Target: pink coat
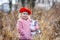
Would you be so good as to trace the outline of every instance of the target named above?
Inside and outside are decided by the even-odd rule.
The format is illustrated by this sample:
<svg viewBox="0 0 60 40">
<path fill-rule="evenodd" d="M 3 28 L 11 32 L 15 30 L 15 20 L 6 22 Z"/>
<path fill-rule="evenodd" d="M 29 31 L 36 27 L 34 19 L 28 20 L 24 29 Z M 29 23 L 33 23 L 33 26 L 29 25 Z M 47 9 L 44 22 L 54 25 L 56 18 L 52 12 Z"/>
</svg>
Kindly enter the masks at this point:
<svg viewBox="0 0 60 40">
<path fill-rule="evenodd" d="M 17 22 L 17 29 L 20 35 L 19 34 L 20 38 L 18 39 L 31 39 L 31 32 L 30 25 L 31 21 L 29 19 L 25 20 L 21 18 L 21 20 L 20 18 Z M 38 25 L 37 24 L 35 29 L 38 29 Z"/>
<path fill-rule="evenodd" d="M 20 35 L 20 39 L 31 39 L 31 35 L 30 24 L 30 20 L 26 20 L 20 19 L 17 21 L 17 29 Z"/>
</svg>

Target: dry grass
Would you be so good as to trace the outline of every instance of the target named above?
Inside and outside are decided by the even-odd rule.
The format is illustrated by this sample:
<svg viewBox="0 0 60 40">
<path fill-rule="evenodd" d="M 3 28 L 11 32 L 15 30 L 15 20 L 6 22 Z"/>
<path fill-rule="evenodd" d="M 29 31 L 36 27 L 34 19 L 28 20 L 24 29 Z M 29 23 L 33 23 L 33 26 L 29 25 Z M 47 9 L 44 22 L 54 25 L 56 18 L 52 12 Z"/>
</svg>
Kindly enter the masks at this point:
<svg viewBox="0 0 60 40">
<path fill-rule="evenodd" d="M 60 26 L 58 24 L 58 23 L 60 19 L 60 6 L 57 4 L 54 6 L 48 11 L 43 10 L 39 8 L 34 9 L 33 14 L 33 18 L 36 18 L 37 22 L 38 20 L 39 26 L 40 31 L 41 29 L 41 34 L 36 34 L 33 38 L 33 40 L 53 40 L 53 39 L 56 40 L 60 40 L 56 37 L 55 33 L 56 31 L 58 35 L 59 34 L 60 35 L 59 32 L 60 34 L 60 31 L 57 31 L 60 30 L 59 28 L 60 28 Z M 13 14 L 11 13 L 7 15 L 4 15 L 6 14 L 1 15 L 1 19 L 3 20 L 0 20 L 0 25 L 2 28 L 0 31 L 0 36 L 1 34 L 0 39 L 1 40 L 18 40 L 18 34 L 16 28 L 16 26 L 17 16 L 15 11 Z M 58 26 L 56 26 L 57 24 Z M 58 37 L 60 38 L 60 36 Z M 56 13 L 57 13 L 57 14 L 56 15 Z M 3 17 L 2 18 L 2 16 L 3 16 Z M 57 39 L 55 39 L 55 38 L 56 38 Z"/>
</svg>

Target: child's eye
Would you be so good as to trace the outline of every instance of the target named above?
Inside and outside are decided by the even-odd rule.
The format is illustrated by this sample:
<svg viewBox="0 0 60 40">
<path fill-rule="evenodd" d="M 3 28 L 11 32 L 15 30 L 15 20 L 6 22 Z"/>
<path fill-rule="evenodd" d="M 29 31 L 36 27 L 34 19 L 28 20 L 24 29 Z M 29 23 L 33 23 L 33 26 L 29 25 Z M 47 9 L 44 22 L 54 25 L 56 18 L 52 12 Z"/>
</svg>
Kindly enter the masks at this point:
<svg viewBox="0 0 60 40">
<path fill-rule="evenodd" d="M 23 13 L 24 15 L 28 15 L 28 13 Z"/>
<path fill-rule="evenodd" d="M 22 13 L 25 14 L 27 13 Z"/>
</svg>

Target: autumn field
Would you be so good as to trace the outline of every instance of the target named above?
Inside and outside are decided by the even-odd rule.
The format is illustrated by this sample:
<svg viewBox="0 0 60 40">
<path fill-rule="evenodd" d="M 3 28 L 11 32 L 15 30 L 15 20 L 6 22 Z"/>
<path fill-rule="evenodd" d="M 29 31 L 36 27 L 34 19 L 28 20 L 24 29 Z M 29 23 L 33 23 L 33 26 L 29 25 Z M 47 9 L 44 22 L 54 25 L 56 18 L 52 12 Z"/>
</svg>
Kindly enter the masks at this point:
<svg viewBox="0 0 60 40">
<path fill-rule="evenodd" d="M 33 14 L 30 16 L 34 18 L 38 21 L 39 26 L 39 30 L 41 30 L 41 33 L 39 34 L 37 34 L 31 38 L 34 40 L 60 40 L 60 3 L 56 3 L 56 4 L 52 6 L 50 10 L 47 11 L 47 10 L 42 9 L 38 7 L 37 7 L 33 9 L 29 8 L 33 11 Z M 16 11 L 11 12 L 8 14 L 5 13 L 1 11 L 0 14 L 0 40 L 18 40 L 18 33 L 16 28 L 16 24 L 18 17 L 19 13 Z"/>
</svg>

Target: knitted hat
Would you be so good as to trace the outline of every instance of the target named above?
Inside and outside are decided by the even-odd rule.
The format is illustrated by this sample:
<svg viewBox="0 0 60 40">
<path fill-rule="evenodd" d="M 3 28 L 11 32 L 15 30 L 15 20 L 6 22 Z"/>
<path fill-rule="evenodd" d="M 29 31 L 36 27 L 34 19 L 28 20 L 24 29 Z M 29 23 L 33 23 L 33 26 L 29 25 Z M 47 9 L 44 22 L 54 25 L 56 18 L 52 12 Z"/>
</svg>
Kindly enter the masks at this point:
<svg viewBox="0 0 60 40">
<path fill-rule="evenodd" d="M 29 16 L 31 13 L 31 11 L 27 8 L 23 7 L 19 9 L 19 11 L 20 13 L 27 12 Z"/>
</svg>

